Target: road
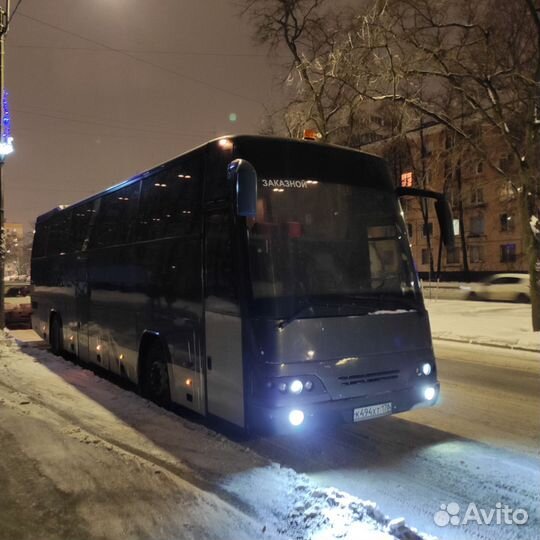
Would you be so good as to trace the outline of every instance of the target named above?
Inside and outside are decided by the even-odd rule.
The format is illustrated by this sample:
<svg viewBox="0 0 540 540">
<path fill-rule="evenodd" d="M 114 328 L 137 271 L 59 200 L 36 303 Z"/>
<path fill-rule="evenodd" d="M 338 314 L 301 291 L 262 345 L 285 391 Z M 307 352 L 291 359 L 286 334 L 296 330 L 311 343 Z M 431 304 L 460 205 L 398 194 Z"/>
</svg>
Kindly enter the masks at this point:
<svg viewBox="0 0 540 540">
<path fill-rule="evenodd" d="M 422 530 L 446 539 L 463 540 L 469 538 L 495 539 L 536 538 L 540 529 L 540 361 L 538 355 L 495 348 L 436 342 L 436 353 L 443 397 L 437 407 L 351 426 L 333 429 L 304 438 L 288 436 L 262 439 L 251 444 L 257 452 L 307 475 L 322 485 L 331 485 L 357 496 L 377 501 L 388 514 L 402 516 Z M 470 522 L 465 525 L 438 527 L 432 520 L 440 505 L 458 502 L 463 513 L 471 502 L 484 509 L 496 508 L 497 503 L 526 509 L 529 514 L 528 525 L 480 525 Z"/>
</svg>

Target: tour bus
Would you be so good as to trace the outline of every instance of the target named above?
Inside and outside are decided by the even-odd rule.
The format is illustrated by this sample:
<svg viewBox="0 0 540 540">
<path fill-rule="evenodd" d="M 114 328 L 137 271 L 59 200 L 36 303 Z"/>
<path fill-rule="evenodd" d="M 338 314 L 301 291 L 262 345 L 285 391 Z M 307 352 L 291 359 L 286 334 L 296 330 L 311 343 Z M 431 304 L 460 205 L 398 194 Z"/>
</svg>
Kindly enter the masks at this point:
<svg viewBox="0 0 540 540">
<path fill-rule="evenodd" d="M 144 396 L 161 404 L 175 403 L 204 415 L 217 417 L 249 431 L 269 427 L 275 430 L 302 429 L 334 421 L 354 422 L 435 404 L 439 390 L 428 316 L 413 262 L 399 196 L 434 197 L 442 238 L 452 243 L 450 208 L 441 194 L 412 188 L 394 188 L 383 159 L 351 149 L 311 141 L 257 136 L 230 136 L 210 142 L 80 202 L 38 216 L 32 253 L 32 286 L 33 328 L 49 343 L 54 354 L 66 352 L 133 381 Z"/>
</svg>

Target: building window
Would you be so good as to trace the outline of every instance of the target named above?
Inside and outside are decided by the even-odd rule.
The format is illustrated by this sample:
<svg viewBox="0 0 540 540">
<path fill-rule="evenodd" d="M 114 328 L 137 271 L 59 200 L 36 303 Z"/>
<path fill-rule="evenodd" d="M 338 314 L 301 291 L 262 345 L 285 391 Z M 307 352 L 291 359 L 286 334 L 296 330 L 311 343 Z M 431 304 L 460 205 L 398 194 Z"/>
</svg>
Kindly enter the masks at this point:
<svg viewBox="0 0 540 540">
<path fill-rule="evenodd" d="M 515 194 L 515 190 L 510 182 L 506 182 L 499 190 L 499 200 L 502 202 L 511 201 L 509 200 L 514 200 L 516 196 Z"/>
<path fill-rule="evenodd" d="M 499 159 L 499 167 L 505 172 L 511 169 L 513 161 L 513 156 L 510 154 L 504 154 L 506 155 L 502 155 Z"/>
<path fill-rule="evenodd" d="M 484 259 L 483 254 L 484 253 L 483 246 L 476 245 L 472 245 L 469 249 L 469 258 L 471 263 L 479 263 L 483 262 Z"/>
<path fill-rule="evenodd" d="M 411 172 L 405 172 L 401 174 L 401 187 L 412 187 L 413 185 L 413 173 Z"/>
<path fill-rule="evenodd" d="M 476 165 L 476 169 L 475 171 L 477 175 L 482 174 L 483 170 L 483 161 L 478 161 Z"/>
<path fill-rule="evenodd" d="M 432 222 L 430 222 L 426 224 L 424 223 L 422 227 L 422 232 L 424 237 L 428 237 L 428 233 L 430 237 L 431 236 L 433 235 L 433 226 Z"/>
<path fill-rule="evenodd" d="M 484 202 L 483 193 L 483 188 L 473 188 L 471 191 L 471 204 L 481 204 Z"/>
<path fill-rule="evenodd" d="M 479 236 L 484 235 L 485 231 L 485 221 L 483 215 L 478 215 L 470 218 L 470 222 L 469 233 L 470 236 Z"/>
<path fill-rule="evenodd" d="M 514 216 L 510 214 L 504 213 L 505 214 L 500 214 L 500 231 L 503 232 L 510 232 L 514 230 Z"/>
<path fill-rule="evenodd" d="M 426 265 L 430 263 L 430 256 L 429 251 L 427 248 L 423 248 L 421 252 L 421 263 L 422 265 Z"/>
<path fill-rule="evenodd" d="M 412 239 L 413 233 L 413 225 L 411 223 L 407 223 L 407 229 L 409 237 Z"/>
<path fill-rule="evenodd" d="M 448 248 L 446 252 L 446 260 L 447 264 L 459 264 L 460 262 L 460 252 L 458 248 L 456 247 L 452 247 L 454 248 Z"/>
<path fill-rule="evenodd" d="M 515 242 L 510 244 L 505 244 L 500 246 L 501 251 L 501 255 L 500 262 L 510 263 L 516 261 L 516 246 Z"/>
</svg>

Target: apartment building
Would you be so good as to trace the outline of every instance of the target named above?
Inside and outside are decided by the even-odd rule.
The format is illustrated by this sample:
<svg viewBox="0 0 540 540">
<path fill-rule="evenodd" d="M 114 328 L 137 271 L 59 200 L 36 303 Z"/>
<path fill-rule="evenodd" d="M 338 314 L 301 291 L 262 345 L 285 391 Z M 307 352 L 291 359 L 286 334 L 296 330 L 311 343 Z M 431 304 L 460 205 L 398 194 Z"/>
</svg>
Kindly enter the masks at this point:
<svg viewBox="0 0 540 540">
<path fill-rule="evenodd" d="M 450 278 L 453 273 L 461 279 L 465 271 L 472 277 L 494 272 L 518 272 L 527 270 L 523 225 L 520 215 L 517 187 L 511 180 L 515 165 L 502 143 L 493 132 L 486 128 L 476 130 L 476 136 L 482 138 L 482 146 L 490 149 L 484 160 L 477 157 L 464 145 L 454 144 L 446 129 L 437 123 L 409 132 L 397 140 L 384 139 L 362 146 L 362 150 L 381 155 L 388 160 L 397 185 L 417 187 L 446 192 L 451 202 L 454 218 L 455 247 L 451 249 L 441 248 L 437 219 L 432 203 L 413 198 L 404 198 L 402 202 L 413 252 L 419 272 L 425 276 L 438 271 Z M 495 166 L 508 173 L 508 177 L 502 176 Z"/>
</svg>

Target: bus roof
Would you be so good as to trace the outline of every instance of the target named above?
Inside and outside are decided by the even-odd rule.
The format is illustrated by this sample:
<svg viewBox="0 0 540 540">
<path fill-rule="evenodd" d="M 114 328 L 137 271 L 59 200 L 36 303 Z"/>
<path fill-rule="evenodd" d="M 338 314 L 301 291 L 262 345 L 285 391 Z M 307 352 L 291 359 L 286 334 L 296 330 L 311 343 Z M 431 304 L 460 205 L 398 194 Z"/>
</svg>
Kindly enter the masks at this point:
<svg viewBox="0 0 540 540">
<path fill-rule="evenodd" d="M 385 163 L 383 159 L 377 156 L 354 149 L 342 146 L 310 140 L 296 139 L 281 137 L 258 135 L 224 135 L 195 147 L 164 162 L 156 165 L 102 191 L 66 206 L 59 206 L 36 217 L 36 223 L 42 223 L 63 210 L 71 208 L 91 201 L 108 193 L 113 192 L 129 184 L 140 180 L 172 165 L 177 159 L 208 147 L 215 147 L 223 144 L 223 141 L 227 141 L 233 145 L 246 146 L 255 146 L 271 144 L 283 147 L 312 148 L 324 149 L 328 152 L 336 152 L 344 156 L 362 158 L 365 162 L 369 162 L 379 167 L 385 168 Z M 387 181 L 385 185 L 380 187 L 394 189 Z"/>
</svg>

